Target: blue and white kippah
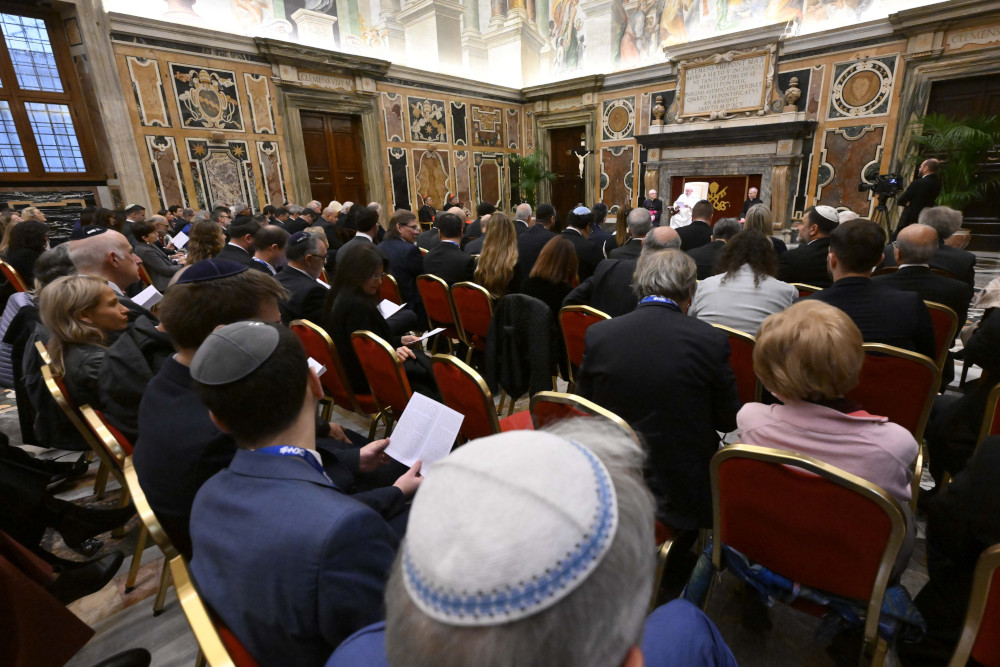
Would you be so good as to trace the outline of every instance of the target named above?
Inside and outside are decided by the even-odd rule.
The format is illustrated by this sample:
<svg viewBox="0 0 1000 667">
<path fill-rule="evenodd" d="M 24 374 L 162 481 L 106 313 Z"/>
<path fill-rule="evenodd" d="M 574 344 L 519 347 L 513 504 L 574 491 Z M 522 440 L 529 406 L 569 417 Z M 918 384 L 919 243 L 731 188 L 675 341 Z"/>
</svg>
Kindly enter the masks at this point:
<svg viewBox="0 0 1000 667">
<path fill-rule="evenodd" d="M 573 209 L 572 213 L 576 215 L 586 215 L 592 213 L 591 209 L 584 206 L 579 206 Z"/>
<path fill-rule="evenodd" d="M 425 614 L 442 623 L 463 626 L 489 626 L 515 621 L 545 610 L 576 590 L 599 565 L 613 542 L 618 523 L 617 497 L 610 475 L 599 458 L 583 446 L 543 431 L 518 431 L 491 436 L 469 443 L 435 465 L 414 499 L 403 549 L 404 586 L 413 601 Z"/>
</svg>

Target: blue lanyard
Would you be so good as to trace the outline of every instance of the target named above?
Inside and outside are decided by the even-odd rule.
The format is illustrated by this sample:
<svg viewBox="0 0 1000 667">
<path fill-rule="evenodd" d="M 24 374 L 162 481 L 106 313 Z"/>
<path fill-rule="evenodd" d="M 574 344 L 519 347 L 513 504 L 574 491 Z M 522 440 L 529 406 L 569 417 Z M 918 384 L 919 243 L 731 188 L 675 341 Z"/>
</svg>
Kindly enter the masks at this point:
<svg viewBox="0 0 1000 667">
<path fill-rule="evenodd" d="M 657 295 L 649 295 L 640 300 L 640 304 L 650 302 L 663 303 L 668 307 L 678 312 L 682 312 L 680 306 L 673 300 L 669 298 Z"/>
<path fill-rule="evenodd" d="M 286 445 L 276 445 L 253 450 L 259 453 L 275 456 L 292 456 L 300 458 L 307 462 L 329 482 L 334 484 L 316 457 L 310 454 L 304 449 L 297 447 Z"/>
</svg>

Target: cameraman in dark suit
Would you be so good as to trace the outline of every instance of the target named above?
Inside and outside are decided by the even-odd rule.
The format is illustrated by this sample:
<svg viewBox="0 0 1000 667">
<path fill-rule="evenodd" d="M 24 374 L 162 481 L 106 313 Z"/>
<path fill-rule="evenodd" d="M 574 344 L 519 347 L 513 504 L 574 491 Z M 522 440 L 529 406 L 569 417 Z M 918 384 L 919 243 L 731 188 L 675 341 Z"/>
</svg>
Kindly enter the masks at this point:
<svg viewBox="0 0 1000 667">
<path fill-rule="evenodd" d="M 925 207 L 932 206 L 941 191 L 941 182 L 937 175 L 939 161 L 932 158 L 924 161 L 919 168 L 918 176 L 898 198 L 897 202 L 899 206 L 903 207 L 896 230 L 896 234 L 906 226 L 917 222 L 919 214 Z"/>
</svg>

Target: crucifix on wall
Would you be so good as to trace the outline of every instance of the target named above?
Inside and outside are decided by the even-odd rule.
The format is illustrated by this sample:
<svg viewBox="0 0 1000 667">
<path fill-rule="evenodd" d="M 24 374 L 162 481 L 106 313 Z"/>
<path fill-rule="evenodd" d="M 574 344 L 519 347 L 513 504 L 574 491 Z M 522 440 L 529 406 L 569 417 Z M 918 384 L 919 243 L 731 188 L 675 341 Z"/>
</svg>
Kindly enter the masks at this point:
<svg viewBox="0 0 1000 667">
<path fill-rule="evenodd" d="M 584 134 L 581 134 L 580 148 L 566 152 L 573 155 L 578 159 L 579 165 L 579 175 L 582 180 L 584 176 L 585 162 L 586 157 L 594 153 L 594 150 L 586 150 L 586 139 Z"/>
</svg>

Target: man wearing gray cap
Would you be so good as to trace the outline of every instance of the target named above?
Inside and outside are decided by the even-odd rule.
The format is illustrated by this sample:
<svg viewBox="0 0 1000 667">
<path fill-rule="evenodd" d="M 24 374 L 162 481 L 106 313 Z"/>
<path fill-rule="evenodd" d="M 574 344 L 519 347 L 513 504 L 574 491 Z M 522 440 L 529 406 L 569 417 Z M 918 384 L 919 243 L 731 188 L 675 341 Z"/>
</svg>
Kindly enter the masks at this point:
<svg viewBox="0 0 1000 667">
<path fill-rule="evenodd" d="M 229 466 L 208 480 L 199 490 L 191 511 L 192 573 L 206 602 L 261 665 L 320 665 L 346 636 L 381 617 L 384 580 L 398 544 L 394 532 L 373 509 L 345 494 L 327 474 L 315 447 L 315 415 L 323 389 L 296 336 L 289 329 L 261 322 L 239 322 L 219 328 L 207 337 L 192 360 L 190 371 L 197 390 L 216 424 L 233 435 L 239 447 Z M 421 482 L 419 461 L 395 483 L 407 498 L 413 496 Z"/>
<path fill-rule="evenodd" d="M 386 622 L 365 629 L 343 642 L 326 667 L 460 667 L 539 666 L 610 667 L 648 665 L 693 667 L 736 664 L 713 624 L 695 606 L 677 599 L 645 619 L 654 573 L 653 501 L 642 479 L 642 449 L 626 433 L 607 422 L 577 418 L 540 431 L 513 431 L 472 441 L 434 465 L 413 505 L 409 527 L 386 589 Z"/>
<path fill-rule="evenodd" d="M 790 283 L 797 282 L 823 288 L 832 285 L 832 279 L 827 269 L 827 257 L 830 245 L 830 235 L 839 223 L 839 215 L 833 207 L 820 205 L 808 208 L 803 214 L 801 221 L 797 225 L 799 246 L 779 255 L 779 267 L 778 280 Z"/>
</svg>

